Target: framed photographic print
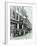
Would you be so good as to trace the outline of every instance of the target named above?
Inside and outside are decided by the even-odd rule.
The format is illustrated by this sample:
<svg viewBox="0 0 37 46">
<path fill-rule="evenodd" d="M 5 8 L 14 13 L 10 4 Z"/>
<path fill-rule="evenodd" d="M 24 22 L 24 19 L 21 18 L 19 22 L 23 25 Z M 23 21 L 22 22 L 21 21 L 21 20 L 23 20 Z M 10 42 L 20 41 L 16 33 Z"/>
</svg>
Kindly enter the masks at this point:
<svg viewBox="0 0 37 46">
<path fill-rule="evenodd" d="M 5 24 L 6 22 L 5 29 L 6 27 L 5 34 L 5 43 L 9 43 L 10 44 L 11 43 L 12 44 L 14 40 L 15 43 L 22 42 L 22 40 L 25 42 L 29 43 L 35 41 L 35 31 L 33 21 L 33 16 L 35 15 L 34 10 L 35 12 L 35 7 L 34 9 L 35 5 L 32 3 L 21 3 L 17 2 L 19 3 L 15 2 L 6 2 L 5 6 L 6 10 L 5 9 L 6 12 L 5 21 L 6 19 Z"/>
</svg>

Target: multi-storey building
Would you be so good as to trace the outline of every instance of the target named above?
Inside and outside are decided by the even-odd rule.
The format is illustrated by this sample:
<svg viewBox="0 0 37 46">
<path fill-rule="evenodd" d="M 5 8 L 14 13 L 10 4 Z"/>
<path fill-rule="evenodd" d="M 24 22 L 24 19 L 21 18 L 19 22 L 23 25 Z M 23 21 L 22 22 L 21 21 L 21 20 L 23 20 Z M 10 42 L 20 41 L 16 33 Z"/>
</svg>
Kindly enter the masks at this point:
<svg viewBox="0 0 37 46">
<path fill-rule="evenodd" d="M 14 8 L 10 8 L 10 33 L 15 33 L 15 32 L 17 33 L 13 35 L 19 36 L 25 34 L 25 33 L 28 29 L 32 29 L 31 28 L 30 26 L 31 24 L 27 18 L 26 12 L 24 15 L 23 10 L 24 9 L 20 10 L 22 9 L 16 7 L 14 10 Z M 29 24 L 30 24 L 30 25 L 29 26 Z"/>
</svg>

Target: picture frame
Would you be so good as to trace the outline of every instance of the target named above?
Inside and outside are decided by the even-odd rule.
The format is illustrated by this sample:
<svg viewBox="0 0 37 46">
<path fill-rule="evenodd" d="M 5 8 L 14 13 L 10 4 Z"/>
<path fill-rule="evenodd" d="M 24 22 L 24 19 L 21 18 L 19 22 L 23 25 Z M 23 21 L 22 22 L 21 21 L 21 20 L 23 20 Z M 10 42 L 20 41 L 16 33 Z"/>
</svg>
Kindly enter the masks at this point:
<svg viewBox="0 0 37 46">
<path fill-rule="evenodd" d="M 22 3 L 21 2 L 19 3 L 19 2 L 5 2 L 5 45 L 7 42 L 8 44 L 12 44 L 14 40 L 14 43 L 19 43 L 19 42 L 22 42 L 22 41 L 27 43 L 32 43 L 37 40 L 35 40 L 36 38 L 35 38 L 35 34 L 36 32 L 34 28 L 34 24 L 33 21 L 34 21 L 34 19 L 33 16 L 35 16 L 34 10 L 35 11 L 35 8 L 34 7 L 35 7 L 35 4 L 34 3 Z M 11 22 L 11 14 L 13 14 L 13 13 L 11 13 L 14 10 L 10 8 L 14 8 L 16 10 L 16 7 L 21 7 L 25 9 L 28 9 L 26 10 L 27 11 L 27 15 L 32 15 L 32 16 L 27 16 L 30 17 L 29 19 L 32 19 L 32 21 L 30 20 L 28 20 L 32 22 L 32 38 L 30 38 L 26 36 L 25 38 L 23 38 L 20 36 L 20 37 L 17 37 L 17 35 L 15 35 L 16 37 L 15 38 L 13 38 L 13 35 L 10 32 L 11 31 L 11 28 L 10 28 L 11 25 L 10 25 L 10 22 Z M 18 21 L 15 22 L 20 23 Z M 22 14 L 24 14 L 23 12 Z M 17 28 L 19 27 L 17 26 Z M 28 12 L 28 11 L 30 11 Z M 21 14 L 19 13 L 21 15 Z M 22 6 L 23 6 L 23 7 Z M 30 12 L 30 13 L 29 13 Z M 32 18 L 31 17 L 32 17 Z M 29 24 L 29 23 L 28 23 Z M 20 27 L 20 26 L 19 26 Z M 12 27 L 13 28 L 13 27 Z M 21 27 L 22 28 L 22 27 Z M 16 30 L 16 29 L 15 29 Z M 11 35 L 10 35 L 11 34 Z"/>
</svg>

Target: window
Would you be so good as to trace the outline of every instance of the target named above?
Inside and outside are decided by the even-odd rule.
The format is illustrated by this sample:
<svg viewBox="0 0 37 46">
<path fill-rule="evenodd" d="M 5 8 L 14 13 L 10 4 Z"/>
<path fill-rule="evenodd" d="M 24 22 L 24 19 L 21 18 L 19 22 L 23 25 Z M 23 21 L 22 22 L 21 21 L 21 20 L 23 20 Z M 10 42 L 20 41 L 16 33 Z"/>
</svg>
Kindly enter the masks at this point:
<svg viewBox="0 0 37 46">
<path fill-rule="evenodd" d="M 15 18 L 15 11 L 13 11 L 13 18 Z"/>
<path fill-rule="evenodd" d="M 18 20 L 18 14 L 16 17 L 16 20 Z"/>
<path fill-rule="evenodd" d="M 19 25 L 19 29 L 22 29 L 22 25 L 20 23 Z"/>
</svg>

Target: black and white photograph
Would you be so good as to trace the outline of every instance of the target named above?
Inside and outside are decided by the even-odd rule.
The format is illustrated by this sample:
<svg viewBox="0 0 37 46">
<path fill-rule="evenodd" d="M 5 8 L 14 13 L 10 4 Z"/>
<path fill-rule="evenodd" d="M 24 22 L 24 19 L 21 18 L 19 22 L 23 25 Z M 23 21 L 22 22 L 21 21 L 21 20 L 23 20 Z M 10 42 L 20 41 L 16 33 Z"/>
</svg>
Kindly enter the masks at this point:
<svg viewBox="0 0 37 46">
<path fill-rule="evenodd" d="M 23 40 L 23 38 L 26 39 L 32 39 L 32 6 L 10 6 L 10 38 L 11 40 L 16 38 L 20 38 L 18 39 L 22 38 Z"/>
<path fill-rule="evenodd" d="M 4 45 L 9 46 L 37 46 L 37 0 L 1 0 L 3 1 L 0 0 L 0 46 L 3 46 L 1 45 L 6 46 Z"/>
</svg>

